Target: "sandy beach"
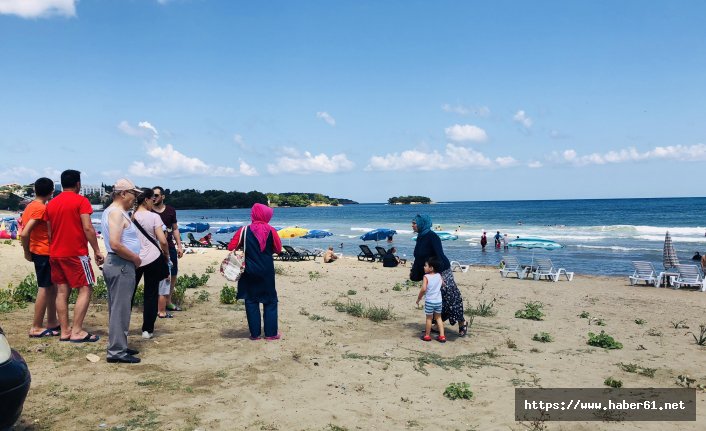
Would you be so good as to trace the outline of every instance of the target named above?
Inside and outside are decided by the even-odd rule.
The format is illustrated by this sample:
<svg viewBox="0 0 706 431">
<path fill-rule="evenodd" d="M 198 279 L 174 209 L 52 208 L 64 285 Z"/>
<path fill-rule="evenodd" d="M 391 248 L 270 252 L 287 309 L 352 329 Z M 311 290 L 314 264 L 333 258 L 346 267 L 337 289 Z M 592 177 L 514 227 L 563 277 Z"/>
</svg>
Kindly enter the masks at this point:
<svg viewBox="0 0 706 431">
<path fill-rule="evenodd" d="M 359 262 L 351 256 L 330 264 L 315 261 L 275 263 L 284 273 L 277 276 L 281 341 L 249 341 L 243 306 L 219 304 L 219 293 L 226 281 L 219 273 L 212 274 L 205 289 L 210 300 L 198 303 L 195 291 L 187 291 L 186 308 L 172 319 L 158 319 L 155 339 L 143 340 L 139 335 L 142 310 L 134 309 L 129 340 L 132 347 L 141 350 L 141 365 L 118 365 L 105 363 L 106 305 L 92 303 L 84 326 L 104 338 L 94 344 L 59 343 L 56 338 L 28 339 L 32 307 L 0 315 L 0 322 L 11 343 L 26 358 L 34 379 L 18 429 L 54 429 L 278 430 L 405 429 L 514 430 L 536 429 L 563 430 L 703 429 L 706 413 L 697 409 L 697 422 L 563 422 L 534 424 L 514 422 L 514 387 L 603 387 L 607 377 L 621 380 L 626 388 L 653 387 L 676 388 L 678 375 L 687 375 L 706 385 L 703 363 L 705 348 L 697 346 L 688 331 L 698 332 L 699 324 L 705 324 L 706 293 L 629 285 L 626 278 L 604 278 L 577 275 L 573 281 L 545 282 L 501 278 L 496 269 L 475 268 L 455 276 L 467 307 L 496 299 L 494 316 L 475 318 L 467 338 L 457 338 L 457 328 L 448 328 L 448 343 L 422 342 L 423 312 L 415 307 L 417 289 L 404 287 L 410 267 L 384 268 L 378 263 Z M 23 258 L 18 241 L 0 245 L 0 258 L 3 262 L 0 286 L 19 282 L 33 270 Z M 331 304 L 350 300 L 390 308 L 396 318 L 379 323 L 339 312 Z M 226 252 L 210 249 L 186 256 L 180 262 L 181 274 L 203 274 L 208 266 L 216 266 Z M 625 346 L 619 351 L 587 346 L 588 333 L 603 329 Z M 448 400 L 443 394 L 446 387 L 455 382 L 468 382 L 474 394 L 472 400 Z M 513 317 L 529 301 L 542 301 L 546 317 L 540 322 Z M 623 371 L 620 363 L 655 369 L 653 377 Z M 555 341 L 548 343 L 532 341 L 533 334 L 547 331 Z M 598 327 L 595 320 L 578 317 L 584 311 L 606 322 Z M 85 358 L 89 352 L 102 358 L 95 364 Z M 703 405 L 706 394 L 697 390 L 698 406 Z M 679 320 L 691 328 L 674 329 Z"/>
</svg>

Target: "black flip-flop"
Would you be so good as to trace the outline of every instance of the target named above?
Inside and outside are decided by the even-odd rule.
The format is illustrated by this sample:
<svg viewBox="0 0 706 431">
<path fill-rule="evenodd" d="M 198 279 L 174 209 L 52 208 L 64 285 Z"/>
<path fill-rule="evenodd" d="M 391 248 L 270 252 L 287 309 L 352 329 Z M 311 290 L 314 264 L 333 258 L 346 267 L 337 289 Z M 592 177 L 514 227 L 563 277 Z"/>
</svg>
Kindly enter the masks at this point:
<svg viewBox="0 0 706 431">
<path fill-rule="evenodd" d="M 60 336 L 60 334 L 57 329 L 53 328 L 49 328 L 38 334 L 29 334 L 29 338 L 40 338 L 49 337 Z"/>
<path fill-rule="evenodd" d="M 157 317 L 161 319 L 168 318 L 173 318 L 174 316 L 172 314 L 168 313 L 164 316 L 157 315 L 159 316 Z"/>
<path fill-rule="evenodd" d="M 99 341 L 100 337 L 96 335 L 90 333 L 86 333 L 88 334 L 82 339 L 78 340 L 71 339 L 70 342 L 73 343 L 85 343 L 90 342 L 90 343 Z"/>
</svg>

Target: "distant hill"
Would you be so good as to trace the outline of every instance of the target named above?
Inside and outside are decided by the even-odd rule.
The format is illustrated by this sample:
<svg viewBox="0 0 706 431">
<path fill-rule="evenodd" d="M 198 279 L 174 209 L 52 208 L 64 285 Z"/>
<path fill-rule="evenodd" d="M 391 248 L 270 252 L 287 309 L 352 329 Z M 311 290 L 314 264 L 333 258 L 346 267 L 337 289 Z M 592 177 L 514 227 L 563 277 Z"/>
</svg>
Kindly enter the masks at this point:
<svg viewBox="0 0 706 431">
<path fill-rule="evenodd" d="M 354 204 L 358 204 L 359 203 L 348 199 L 338 198 L 334 198 L 318 193 L 301 193 L 290 192 L 286 193 L 268 193 L 267 197 L 271 205 L 275 206 L 288 207 L 324 206 L 334 206 Z"/>
<path fill-rule="evenodd" d="M 398 197 L 392 197 L 388 199 L 388 204 L 393 204 L 397 205 L 402 204 L 431 204 L 431 199 L 427 197 L 421 196 L 400 196 Z"/>
</svg>

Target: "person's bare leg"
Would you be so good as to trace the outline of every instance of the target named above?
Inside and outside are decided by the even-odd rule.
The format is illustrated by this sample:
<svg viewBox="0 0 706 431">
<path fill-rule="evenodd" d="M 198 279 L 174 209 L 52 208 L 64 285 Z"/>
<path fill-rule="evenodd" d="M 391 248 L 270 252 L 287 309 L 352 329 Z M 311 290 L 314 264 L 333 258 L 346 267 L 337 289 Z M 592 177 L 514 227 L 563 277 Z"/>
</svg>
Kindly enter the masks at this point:
<svg viewBox="0 0 706 431">
<path fill-rule="evenodd" d="M 427 315 L 426 318 L 425 337 L 430 337 L 431 328 L 432 324 L 432 315 Z"/>
<path fill-rule="evenodd" d="M 172 296 L 174 293 L 174 289 L 176 284 L 177 278 L 177 276 L 171 276 L 170 285 L 170 292 L 168 296 L 167 297 L 167 305 L 173 304 L 172 303 Z"/>
<path fill-rule="evenodd" d="M 47 288 L 44 288 L 46 296 L 46 314 L 47 328 L 54 328 L 61 325 L 58 320 L 56 305 L 57 287 L 53 285 Z"/>
<path fill-rule="evenodd" d="M 441 338 L 445 338 L 444 326 L 443 321 L 440 314 L 435 313 L 435 317 L 437 325 L 437 329 L 439 330 L 439 337 Z"/>
<path fill-rule="evenodd" d="M 71 333 L 71 338 L 75 340 L 82 339 L 87 335 L 83 329 L 83 324 L 90 302 L 92 291 L 92 286 L 84 286 L 79 288 L 77 299 L 74 308 L 74 312 L 73 325 Z"/>
<path fill-rule="evenodd" d="M 46 329 L 43 325 L 45 312 L 47 307 L 47 299 L 46 288 L 38 288 L 36 300 L 35 299 L 33 322 L 29 334 L 32 335 L 39 335 Z M 54 327 L 48 325 L 46 327 Z"/>
<path fill-rule="evenodd" d="M 158 315 L 163 317 L 166 316 L 167 312 L 166 308 L 168 303 L 168 295 L 160 295 L 158 299 Z"/>
<path fill-rule="evenodd" d="M 61 329 L 60 339 L 68 339 L 71 335 L 71 329 L 69 325 L 68 308 L 68 301 L 70 293 L 70 287 L 66 284 L 57 284 L 56 305 L 56 311 Z"/>
</svg>

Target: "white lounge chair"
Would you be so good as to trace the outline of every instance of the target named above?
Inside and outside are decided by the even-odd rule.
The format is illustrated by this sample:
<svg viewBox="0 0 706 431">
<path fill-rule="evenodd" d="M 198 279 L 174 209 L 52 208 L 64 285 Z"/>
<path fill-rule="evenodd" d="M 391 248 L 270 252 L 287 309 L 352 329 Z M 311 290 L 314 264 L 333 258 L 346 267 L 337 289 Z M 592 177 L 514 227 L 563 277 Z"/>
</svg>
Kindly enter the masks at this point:
<svg viewBox="0 0 706 431">
<path fill-rule="evenodd" d="M 701 292 L 706 291 L 706 285 L 701 270 L 698 265 L 688 264 L 681 264 L 677 265 L 679 276 L 674 280 L 673 285 L 674 289 L 678 289 L 682 286 L 697 286 Z"/>
<path fill-rule="evenodd" d="M 470 267 L 470 264 L 461 264 L 460 262 L 456 261 L 451 261 L 450 264 L 452 271 L 456 271 L 459 270 L 464 273 L 468 271 Z"/>
<path fill-rule="evenodd" d="M 527 268 L 523 268 L 516 257 L 507 255 L 504 255 L 503 259 L 505 263 L 504 268 L 500 269 L 500 273 L 502 277 L 507 278 L 508 274 L 513 273 L 517 275 L 518 279 L 522 279 L 526 277 L 528 270 Z"/>
<path fill-rule="evenodd" d="M 629 280 L 631 285 L 635 285 L 638 281 L 645 281 L 648 285 L 650 284 L 658 288 L 660 284 L 661 275 L 658 274 L 651 262 L 643 261 L 632 261 L 635 270 L 632 276 L 629 276 Z"/>
<path fill-rule="evenodd" d="M 535 261 L 537 267 L 533 273 L 535 281 L 541 279 L 541 277 L 545 277 L 552 280 L 552 281 L 557 282 L 561 274 L 563 273 L 568 281 L 572 281 L 574 274 L 573 272 L 568 272 L 563 268 L 555 269 L 550 259 L 537 258 Z"/>
</svg>

